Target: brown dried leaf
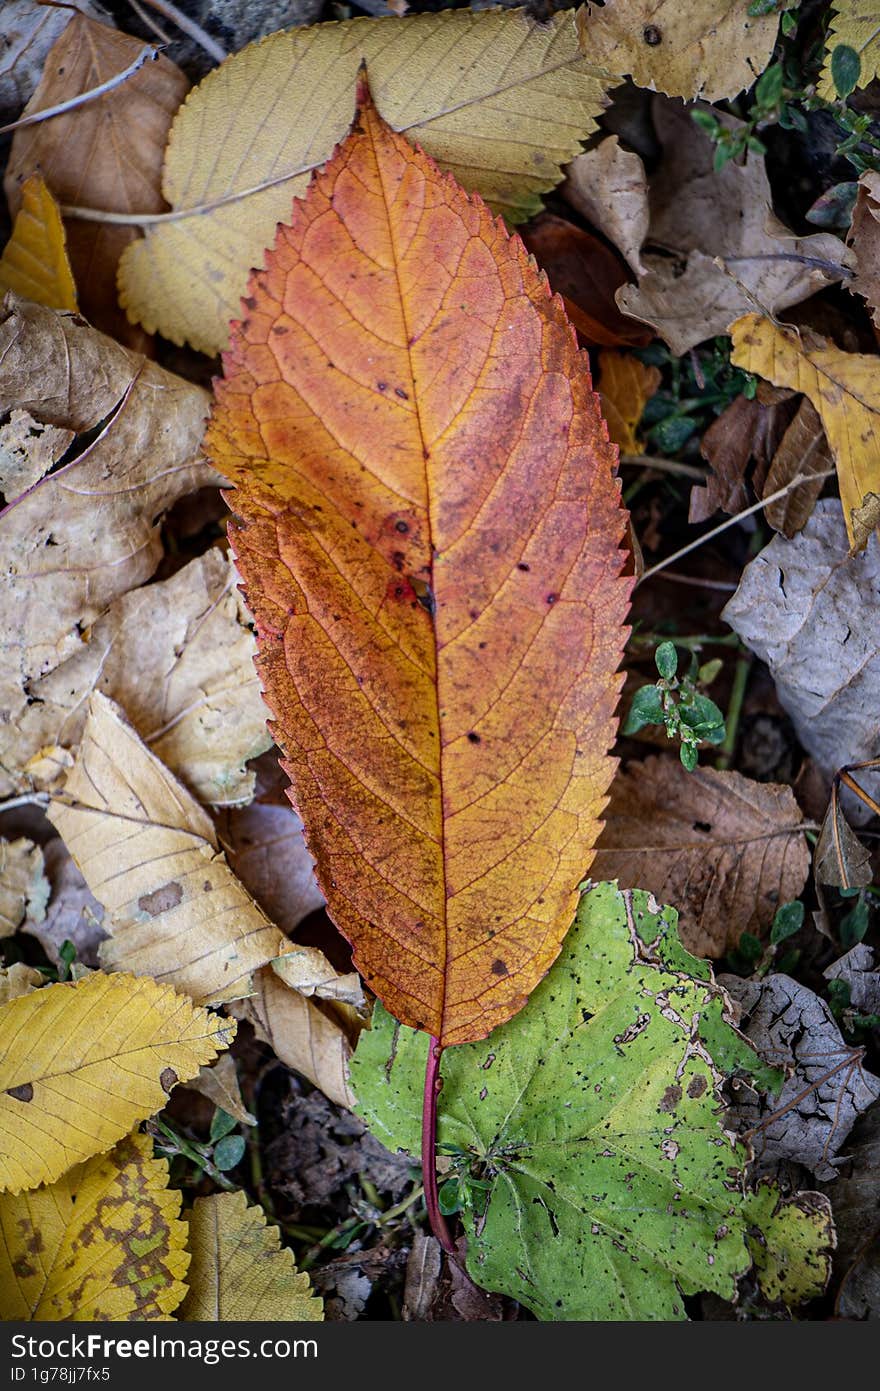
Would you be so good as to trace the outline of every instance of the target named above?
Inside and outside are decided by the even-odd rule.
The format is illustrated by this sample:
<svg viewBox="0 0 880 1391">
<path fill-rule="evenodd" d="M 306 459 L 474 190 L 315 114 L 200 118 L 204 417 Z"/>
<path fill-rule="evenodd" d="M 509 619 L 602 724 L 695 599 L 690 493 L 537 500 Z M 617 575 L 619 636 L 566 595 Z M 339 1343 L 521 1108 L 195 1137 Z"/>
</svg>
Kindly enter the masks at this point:
<svg viewBox="0 0 880 1391">
<path fill-rule="evenodd" d="M 747 506 L 748 497 L 745 477 L 752 455 L 752 447 L 761 407 L 757 401 L 739 395 L 707 429 L 701 444 L 701 452 L 712 468 L 705 485 L 695 485 L 691 491 L 688 521 L 693 524 L 705 521 L 720 509 L 732 514 Z"/>
<path fill-rule="evenodd" d="M 801 302 L 826 285 L 842 278 L 854 257 L 839 238 L 825 232 L 798 239 L 772 212 L 770 187 L 763 157 L 750 151 L 743 166 L 730 160 L 720 172 L 713 169 L 714 143 L 696 124 L 684 104 L 657 97 L 653 104 L 654 119 L 664 156 L 650 184 L 651 218 L 649 240 L 678 254 L 686 263 L 683 274 L 678 258 L 645 256 L 648 272 L 637 286 L 623 286 L 615 297 L 623 311 L 654 326 L 678 356 L 709 337 L 725 333 L 734 319 L 755 308 L 755 300 L 773 312 Z M 717 257 L 725 263 L 726 270 L 714 264 Z M 716 113 L 727 125 L 735 122 Z"/>
<path fill-rule="evenodd" d="M 222 1053 L 212 1064 L 204 1065 L 200 1070 L 197 1076 L 186 1084 L 187 1089 L 198 1092 L 241 1124 L 252 1126 L 257 1125 L 257 1118 L 245 1108 L 242 1098 L 234 1058 L 228 1053 Z"/>
<path fill-rule="evenodd" d="M 76 946 L 77 961 L 89 967 L 98 967 L 98 947 L 107 935 L 101 926 L 104 914 L 102 907 L 90 892 L 86 883 L 60 837 L 53 837 L 43 848 L 44 865 L 51 892 L 45 915 L 41 918 L 29 917 L 20 930 L 39 941 L 49 960 L 57 967 L 61 962 L 59 950 L 66 939 Z"/>
<path fill-rule="evenodd" d="M 25 964 L 18 962 L 9 967 L 0 967 L 0 1005 L 5 1004 L 21 995 L 30 993 L 46 983 L 46 979 L 40 972 Z"/>
<path fill-rule="evenodd" d="M 27 915 L 42 919 L 49 896 L 49 885 L 43 872 L 43 856 L 40 848 L 24 837 L 12 841 L 0 839 L 0 939 L 13 935 Z"/>
<path fill-rule="evenodd" d="M 315 997 L 348 1006 L 360 1014 L 367 1011 L 367 1003 L 360 977 L 356 971 L 345 973 L 337 972 L 323 952 L 314 946 L 295 945 L 272 963 L 272 968 L 285 984 L 307 997 Z"/>
<path fill-rule="evenodd" d="M 593 880 L 618 879 L 622 889 L 638 885 L 679 910 L 681 940 L 694 955 L 720 957 L 737 943 L 744 930 L 757 934 L 771 924 L 777 907 L 799 895 L 809 871 L 809 854 L 801 827 L 802 818 L 790 787 L 757 783 L 737 773 L 700 768 L 689 774 L 675 758 L 651 756 L 641 763 L 632 763 L 616 777 L 591 873 Z"/>
<path fill-rule="evenodd" d="M 875 327 L 880 328 L 880 172 L 869 170 L 861 175 L 849 239 L 856 256 L 856 274 L 849 287 L 864 298 L 868 305 Z"/>
<path fill-rule="evenodd" d="M 819 415 L 808 398 L 803 397 L 797 413 L 785 433 L 774 455 L 762 492 L 765 497 L 784 487 L 797 475 L 823 475 L 833 468 L 833 460 Z M 824 477 L 818 476 L 813 481 L 797 487 L 765 508 L 765 517 L 774 529 L 789 538 L 802 529 L 811 515 L 825 482 Z"/>
<path fill-rule="evenodd" d="M 208 395 L 198 388 L 112 342 L 73 315 L 60 313 L 7 296 L 0 314 L 0 412 L 23 410 L 41 424 L 81 434 L 101 425 L 97 438 L 69 463 L 14 500 L 0 518 L 0 571 L 11 577 L 0 596 L 0 706 L 7 717 L 0 726 L 0 797 L 30 786 L 23 766 L 35 751 L 33 742 L 22 738 L 22 725 L 28 721 L 32 686 L 84 648 L 88 630 L 118 597 L 148 581 L 162 556 L 160 524 L 165 510 L 183 494 L 218 480 L 200 452 Z"/>
<path fill-rule="evenodd" d="M 255 994 L 232 1005 L 230 1011 L 237 1019 L 250 1021 L 259 1037 L 271 1047 L 282 1062 L 307 1078 L 331 1100 L 351 1109 L 355 1102 L 348 1075 L 348 1062 L 352 1050 L 346 1032 L 329 1010 L 325 1011 L 312 1001 L 286 985 L 270 967 L 263 967 L 254 977 Z"/>
<path fill-rule="evenodd" d="M 0 427 L 0 492 L 7 498 L 16 498 L 39 481 L 62 457 L 75 437 L 75 432 L 38 421 L 26 411 L 12 409 L 8 419 Z"/>
<path fill-rule="evenodd" d="M 104 95 L 63 114 L 15 131 L 4 186 L 13 213 L 18 212 L 21 184 L 38 170 L 60 204 L 90 207 L 117 213 L 155 213 L 167 209 L 161 194 L 161 172 L 170 124 L 190 85 L 178 68 L 161 54 Z M 41 81 L 26 109 L 28 115 L 100 86 L 125 70 L 144 51 L 144 42 L 76 13 L 48 54 Z M 147 341 L 141 330 L 133 330 L 116 299 L 116 268 L 124 248 L 142 235 L 137 229 L 67 218 L 66 225 L 69 254 L 84 314 L 98 327 L 138 349 Z"/>
<path fill-rule="evenodd" d="M 248 994 L 252 973 L 285 950 L 286 941 L 233 876 L 219 848 L 211 818 L 144 745 L 111 701 L 96 692 L 91 696 L 88 718 L 77 760 L 64 787 L 65 802 L 55 802 L 48 814 L 72 853 L 93 893 L 108 911 L 104 926 L 114 935 L 101 946 L 101 960 L 106 969 L 148 975 L 187 994 L 198 1003 L 219 1003 Z"/>
<path fill-rule="evenodd" d="M 577 156 L 568 166 L 566 180 L 559 192 L 577 212 L 606 236 L 619 251 L 638 277 L 646 272 L 641 260 L 641 248 L 648 234 L 649 218 L 648 187 L 644 166 L 639 156 L 621 147 L 617 135 L 605 139 L 596 147 Z"/>
<path fill-rule="evenodd" d="M 46 746 L 74 747 L 82 736 L 89 693 L 96 688 L 118 703 L 157 757 L 204 803 L 232 805 L 252 797 L 255 777 L 245 764 L 271 746 L 254 663 L 255 643 L 233 561 L 214 547 L 165 581 L 143 587 L 120 597 L 90 629 L 86 645 L 42 679 L 29 682 L 28 693 L 33 701 L 19 719 L 17 753 L 22 763 Z"/>
<path fill-rule="evenodd" d="M 835 796 L 829 804 L 814 851 L 814 873 L 819 883 L 845 889 L 862 887 L 871 884 L 873 876 L 870 854 L 852 830 L 841 808 L 839 800 Z"/>
</svg>

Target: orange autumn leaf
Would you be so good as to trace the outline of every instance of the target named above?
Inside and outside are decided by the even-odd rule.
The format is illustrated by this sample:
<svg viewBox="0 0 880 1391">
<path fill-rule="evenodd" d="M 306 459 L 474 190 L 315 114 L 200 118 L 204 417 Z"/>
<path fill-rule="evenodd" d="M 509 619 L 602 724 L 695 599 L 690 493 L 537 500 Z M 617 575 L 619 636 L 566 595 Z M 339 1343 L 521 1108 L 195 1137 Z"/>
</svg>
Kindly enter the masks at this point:
<svg viewBox="0 0 880 1391">
<path fill-rule="evenodd" d="M 264 271 L 252 277 L 244 322 L 235 325 L 208 437 L 209 454 L 233 485 L 231 537 L 258 632 L 259 669 L 322 890 L 366 980 L 396 1018 L 452 1044 L 480 1038 L 515 1013 L 554 960 L 573 914 L 577 885 L 589 865 L 609 782 L 629 580 L 620 577 L 624 519 L 610 446 L 583 355 L 561 306 L 521 245 L 485 207 L 383 121 L 365 91 L 353 129 L 281 228 Z"/>
<path fill-rule="evenodd" d="M 605 349 L 599 353 L 599 395 L 604 417 L 607 423 L 610 437 L 624 455 L 643 455 L 645 447 L 636 434 L 646 403 L 658 391 L 662 375 L 657 367 L 644 364 L 634 355 Z"/>
</svg>

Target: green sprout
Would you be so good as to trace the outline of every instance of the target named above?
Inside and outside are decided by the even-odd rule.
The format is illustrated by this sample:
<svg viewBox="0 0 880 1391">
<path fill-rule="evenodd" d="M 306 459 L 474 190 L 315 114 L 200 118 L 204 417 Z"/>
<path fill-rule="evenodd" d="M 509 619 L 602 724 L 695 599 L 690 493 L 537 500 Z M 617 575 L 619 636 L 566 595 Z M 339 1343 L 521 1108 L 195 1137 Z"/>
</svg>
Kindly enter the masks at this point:
<svg viewBox="0 0 880 1391">
<path fill-rule="evenodd" d="M 690 772 L 697 767 L 699 745 L 703 742 L 715 745 L 723 744 L 726 733 L 723 713 L 715 703 L 698 689 L 698 684 L 708 685 L 718 673 L 721 664 L 716 659 L 697 668 L 695 656 L 691 662 L 691 671 L 678 679 L 678 654 L 674 643 L 666 640 L 657 647 L 654 657 L 659 679 L 652 685 L 646 685 L 636 691 L 622 732 L 627 735 L 635 734 L 648 725 L 664 725 L 669 740 L 679 740 L 681 764 Z"/>
</svg>

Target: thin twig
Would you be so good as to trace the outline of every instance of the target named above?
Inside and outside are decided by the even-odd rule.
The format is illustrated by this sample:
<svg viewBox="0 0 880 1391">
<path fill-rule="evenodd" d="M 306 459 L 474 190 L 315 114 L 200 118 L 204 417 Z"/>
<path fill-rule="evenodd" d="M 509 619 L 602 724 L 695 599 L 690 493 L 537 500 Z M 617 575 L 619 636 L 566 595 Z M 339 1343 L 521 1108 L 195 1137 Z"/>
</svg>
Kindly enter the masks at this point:
<svg viewBox="0 0 880 1391">
<path fill-rule="evenodd" d="M 705 482 L 708 476 L 708 471 L 686 463 L 657 456 L 621 454 L 618 459 L 621 464 L 643 467 L 692 478 L 701 482 Z"/>
<path fill-rule="evenodd" d="M 153 45 L 146 45 L 140 53 L 127 68 L 98 86 L 55 105 L 30 114 L 0 128 L 0 135 L 44 121 L 82 106 L 116 89 L 143 66 L 146 61 L 155 61 L 159 56 L 159 50 Z"/>
<path fill-rule="evenodd" d="M 666 570 L 659 574 L 657 578 L 667 581 L 686 585 L 731 593 L 735 592 L 738 587 L 736 583 L 710 579 L 703 577 L 689 576 Z"/>
<path fill-rule="evenodd" d="M 47 809 L 51 799 L 49 793 L 31 792 L 0 801 L 0 813 L 6 812 L 25 805 L 34 805 Z"/>
<path fill-rule="evenodd" d="M 783 487 L 744 510 L 732 516 L 703 536 L 696 539 L 645 571 L 636 584 L 640 584 L 678 560 L 721 534 L 735 524 L 763 509 L 773 502 L 785 496 L 796 487 L 815 480 L 832 476 L 837 470 L 831 469 L 818 474 L 803 475 L 799 474 Z"/>
<path fill-rule="evenodd" d="M 169 0 L 142 0 L 148 5 L 173 23 L 203 48 L 206 53 L 217 63 L 222 63 L 228 56 L 226 49 L 212 38 L 193 20 L 188 17 Z"/>
<path fill-rule="evenodd" d="M 164 31 L 154 18 L 144 10 L 139 0 L 127 0 L 130 6 L 143 24 L 155 34 L 163 45 L 168 46 L 173 42 L 172 37 Z"/>
</svg>

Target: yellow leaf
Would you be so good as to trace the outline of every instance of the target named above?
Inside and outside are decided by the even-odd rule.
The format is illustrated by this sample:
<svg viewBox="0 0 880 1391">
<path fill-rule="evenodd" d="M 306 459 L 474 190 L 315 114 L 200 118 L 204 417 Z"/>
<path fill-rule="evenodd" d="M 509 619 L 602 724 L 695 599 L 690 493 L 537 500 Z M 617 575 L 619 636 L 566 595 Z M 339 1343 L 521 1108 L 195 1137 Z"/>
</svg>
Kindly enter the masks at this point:
<svg viewBox="0 0 880 1391">
<path fill-rule="evenodd" d="M 248 1207 L 245 1193 L 236 1191 L 197 1199 L 189 1216 L 189 1245 L 192 1256 L 188 1282 L 189 1291 L 179 1313 L 182 1321 L 320 1321 L 324 1318 L 321 1300 L 312 1294 L 308 1274 L 297 1272 L 292 1252 L 281 1248 L 278 1227 L 268 1225 L 261 1208 Z"/>
<path fill-rule="evenodd" d="M 635 433 L 647 402 L 658 390 L 662 376 L 658 368 L 646 365 L 633 355 L 612 350 L 604 350 L 599 353 L 599 394 L 611 441 L 619 446 L 622 454 L 639 455 L 644 454 L 644 446 Z"/>
<path fill-rule="evenodd" d="M 252 972 L 286 950 L 289 944 L 233 876 L 221 852 L 210 816 L 147 748 L 111 700 L 93 692 L 79 753 L 63 789 L 69 804 L 55 802 L 48 815 L 66 843 L 93 894 L 108 912 L 102 927 L 113 934 L 101 947 L 101 961 L 107 969 L 129 971 L 171 984 L 200 1003 L 219 1003 L 249 994 Z"/>
<path fill-rule="evenodd" d="M 189 1265 L 185 1223 L 179 1220 L 181 1193 L 168 1187 L 167 1161 L 153 1158 L 150 1138 L 135 1132 L 122 1140 L 109 1154 L 97 1156 L 71 1170 L 55 1183 L 18 1197 L 0 1196 L 0 1316 L 5 1320 L 38 1321 L 159 1320 L 168 1318 L 186 1292 L 182 1279 Z"/>
<path fill-rule="evenodd" d="M 234 1038 L 235 1023 L 196 1007 L 168 986 L 126 975 L 111 976 L 95 973 L 75 983 L 53 984 L 13 1000 L 0 1008 L 0 1189 L 15 1192 L 53 1182 L 75 1164 L 109 1149 L 140 1121 L 162 1108 L 173 1085 L 192 1076 Z"/>
<path fill-rule="evenodd" d="M 851 545 L 854 550 L 863 549 L 876 523 L 871 506 L 863 515 L 871 520 L 865 525 L 858 515 L 873 495 L 880 495 L 880 373 L 877 356 L 844 352 L 820 338 L 778 327 L 765 317 L 747 313 L 731 326 L 733 342 L 732 363 L 769 381 L 807 395 L 820 417 L 836 464 L 841 500 Z"/>
<path fill-rule="evenodd" d="M 304 194 L 312 170 L 324 163 L 352 123 L 358 67 L 366 59 L 373 98 L 384 117 L 512 221 L 526 219 L 540 208 L 540 197 L 561 179 L 561 167 L 577 153 L 605 103 L 604 81 L 580 54 L 573 14 L 566 11 L 539 25 L 519 10 L 456 11 L 396 19 L 360 19 L 281 31 L 229 58 L 191 93 L 172 126 L 163 175 L 163 194 L 177 213 L 209 204 L 209 210 L 147 228 L 145 238 L 126 249 L 119 267 L 120 299 L 132 320 L 213 354 L 227 345 L 229 320 L 238 316 L 250 268 L 262 265 L 264 249 L 274 242 L 276 223 L 289 220 L 293 196 Z"/>
<path fill-rule="evenodd" d="M 839 46 L 848 46 L 858 54 L 861 61 L 861 68 L 857 88 L 865 88 L 880 73 L 880 11 L 875 4 L 868 3 L 864 0 L 835 0 L 832 18 L 827 31 L 825 60 L 817 89 L 819 95 L 828 100 L 836 100 L 837 94 L 831 75 L 831 59 L 834 49 Z"/>
<path fill-rule="evenodd" d="M 749 14 L 747 0 L 618 0 L 606 0 L 601 8 L 587 4 L 578 14 L 582 50 L 591 62 L 610 65 L 616 73 L 630 75 L 638 86 L 689 99 L 700 96 L 710 101 L 731 97 L 750 86 L 770 61 L 780 18 L 776 11 L 756 17 Z"/>
<path fill-rule="evenodd" d="M 0 293 L 10 290 L 28 299 L 52 308 L 73 311 L 77 309 L 76 289 L 68 259 L 65 233 L 58 205 L 41 177 L 33 174 L 24 183 L 21 190 L 22 205 L 15 220 L 11 237 L 0 259 Z"/>
</svg>

